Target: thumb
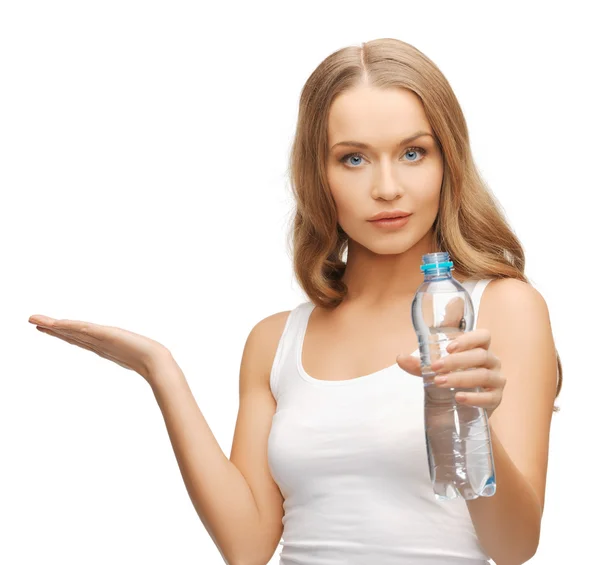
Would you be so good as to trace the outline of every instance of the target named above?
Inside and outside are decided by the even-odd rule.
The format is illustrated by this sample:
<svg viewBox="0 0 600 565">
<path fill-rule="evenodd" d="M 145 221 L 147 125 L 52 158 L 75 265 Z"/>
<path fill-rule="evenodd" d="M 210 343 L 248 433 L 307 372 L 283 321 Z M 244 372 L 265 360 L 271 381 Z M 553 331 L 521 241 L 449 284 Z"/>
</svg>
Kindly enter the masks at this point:
<svg viewBox="0 0 600 565">
<path fill-rule="evenodd" d="M 420 359 L 418 356 L 408 355 L 401 355 L 403 354 L 397 356 L 396 360 L 399 367 L 410 374 L 415 376 L 422 377 Z"/>
</svg>

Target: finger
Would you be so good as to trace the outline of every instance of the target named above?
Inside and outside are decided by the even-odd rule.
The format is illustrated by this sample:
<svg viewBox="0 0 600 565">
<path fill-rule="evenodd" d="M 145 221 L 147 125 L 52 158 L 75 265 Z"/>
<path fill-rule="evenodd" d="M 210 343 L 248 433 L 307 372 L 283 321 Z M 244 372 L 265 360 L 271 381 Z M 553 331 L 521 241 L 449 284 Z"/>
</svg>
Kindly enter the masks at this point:
<svg viewBox="0 0 600 565">
<path fill-rule="evenodd" d="M 113 362 L 126 369 L 131 370 L 135 370 L 130 367 L 124 365 L 118 360 L 107 353 L 99 350 L 87 343 L 71 337 L 66 336 L 60 332 L 56 332 L 47 328 L 37 326 L 39 327 L 35 328 L 42 332 L 47 334 L 52 335 L 69 343 L 90 351 L 94 352 L 99 356 Z"/>
<path fill-rule="evenodd" d="M 51 326 L 54 321 L 54 319 L 47 316 L 41 315 L 31 315 L 28 321 L 33 324 L 44 326 L 49 326 L 50 324 Z"/>
<path fill-rule="evenodd" d="M 102 341 L 106 334 L 106 327 L 98 324 L 75 320 L 62 319 L 60 320 L 56 320 L 51 329 L 68 332 L 72 335 L 78 334 L 84 336 L 100 341 Z"/>
<path fill-rule="evenodd" d="M 468 392 L 460 391 L 455 394 L 456 401 L 461 404 L 486 408 L 494 408 L 500 403 L 501 394 L 497 391 Z"/>
<path fill-rule="evenodd" d="M 399 355 L 396 359 L 398 366 L 404 371 L 415 376 L 422 377 L 420 358 L 415 356 L 409 355 Z"/>
<path fill-rule="evenodd" d="M 496 371 L 485 368 L 477 368 L 464 371 L 458 371 L 436 376 L 433 383 L 442 388 L 473 388 L 478 387 L 494 389 L 499 388 L 504 388 L 505 382 L 505 377 Z"/>
<path fill-rule="evenodd" d="M 35 326 L 39 331 L 43 332 L 63 340 L 71 344 L 76 345 L 85 349 L 92 350 L 92 346 L 88 343 L 86 343 L 80 340 L 75 338 L 74 336 L 70 336 L 63 332 L 58 332 L 46 327 L 40 326 Z"/>
<path fill-rule="evenodd" d="M 57 320 L 45 317 L 39 317 L 37 316 L 32 319 L 45 318 L 42 324 L 40 320 L 41 326 L 52 330 L 57 334 L 74 339 L 81 343 L 84 343 L 92 347 L 98 345 L 105 340 L 106 330 L 104 326 L 76 320 L 64 320 L 66 319 Z"/>
<path fill-rule="evenodd" d="M 46 332 L 65 340 L 76 345 L 90 349 L 100 345 L 98 340 L 91 338 L 87 335 L 82 333 L 53 328 L 43 328 L 50 331 Z"/>
<path fill-rule="evenodd" d="M 131 331 L 126 331 L 118 327 L 73 320 L 57 320 L 52 328 L 55 331 L 63 333 L 81 341 L 91 344 L 102 346 L 104 341 L 107 344 L 113 344 L 124 339 L 130 340 L 132 336 L 135 338 L 150 339 Z"/>
<path fill-rule="evenodd" d="M 497 357 L 489 350 L 477 347 L 466 351 L 462 351 L 458 353 L 452 353 L 438 360 L 431 365 L 432 371 L 446 372 L 462 370 L 474 367 L 480 367 L 495 368 L 498 366 Z"/>
<path fill-rule="evenodd" d="M 104 357 L 105 354 L 102 353 L 98 350 L 92 345 L 88 343 L 74 337 L 67 336 L 64 332 L 57 332 L 53 330 L 46 328 L 41 327 L 37 327 L 37 329 L 44 333 L 48 334 L 63 340 L 71 344 L 93 352 L 100 356 Z"/>
<path fill-rule="evenodd" d="M 454 339 L 446 348 L 448 352 L 456 353 L 455 352 L 481 347 L 485 349 L 489 348 L 491 341 L 491 333 L 488 329 L 480 328 L 470 332 L 466 332 L 457 338 Z"/>
<path fill-rule="evenodd" d="M 47 316 L 39 315 L 34 315 L 29 318 L 29 322 L 40 326 L 50 328 L 54 330 L 69 331 L 67 332 L 87 334 L 93 337 L 98 338 L 102 338 L 104 333 L 103 330 L 104 326 L 79 320 L 59 319 L 55 319 Z"/>
</svg>

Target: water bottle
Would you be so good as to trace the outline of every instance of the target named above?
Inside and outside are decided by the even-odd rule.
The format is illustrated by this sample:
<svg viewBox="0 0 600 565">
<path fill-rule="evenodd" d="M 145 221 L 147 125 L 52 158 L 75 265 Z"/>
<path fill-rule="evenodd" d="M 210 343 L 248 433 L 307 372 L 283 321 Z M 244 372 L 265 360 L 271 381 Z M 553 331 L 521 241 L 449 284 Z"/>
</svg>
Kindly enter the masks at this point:
<svg viewBox="0 0 600 565">
<path fill-rule="evenodd" d="M 424 389 L 424 413 L 425 433 L 429 470 L 436 500 L 448 500 L 460 496 L 466 500 L 484 496 L 492 496 L 496 490 L 494 463 L 486 409 L 457 403 L 454 396 L 457 391 L 478 392 L 481 388 L 438 388 L 433 381 L 436 374 L 430 367 L 433 362 L 449 354 L 446 349 L 450 342 L 464 333 L 472 330 L 474 322 L 474 308 L 469 293 L 451 274 L 453 264 L 447 252 L 434 252 L 422 256 L 423 264 L 419 267 L 424 274 L 424 281 L 417 290 L 411 306 L 412 323 L 418 338 Z"/>
</svg>

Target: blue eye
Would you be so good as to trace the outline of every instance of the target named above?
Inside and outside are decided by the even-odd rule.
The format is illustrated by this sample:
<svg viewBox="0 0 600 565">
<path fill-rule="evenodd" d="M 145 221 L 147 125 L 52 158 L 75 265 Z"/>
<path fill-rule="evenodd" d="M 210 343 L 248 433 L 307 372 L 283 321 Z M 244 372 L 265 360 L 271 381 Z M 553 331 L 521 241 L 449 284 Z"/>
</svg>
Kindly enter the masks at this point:
<svg viewBox="0 0 600 565">
<path fill-rule="evenodd" d="M 423 160 L 426 153 L 426 150 L 420 147 L 412 147 L 407 149 L 404 155 L 419 153 L 423 154 L 421 159 L 408 159 L 407 162 L 412 163 L 417 163 Z M 347 165 L 349 159 L 363 159 L 363 156 L 359 153 L 352 153 L 343 156 L 339 161 Z M 358 165 L 361 163 L 352 162 L 356 165 Z M 350 168 L 358 168 L 355 166 L 350 166 Z"/>
<path fill-rule="evenodd" d="M 362 159 L 362 156 L 358 153 L 353 153 L 355 154 L 350 154 L 342 158 L 342 162 L 346 163 L 346 160 L 351 158 L 354 159 Z M 354 164 L 358 164 L 356 163 L 354 162 Z"/>
<path fill-rule="evenodd" d="M 411 148 L 410 150 L 409 148 L 405 154 L 406 155 L 408 155 L 410 153 L 414 154 L 420 151 L 419 148 Z M 409 159 L 409 161 L 413 161 L 413 159 Z"/>
</svg>

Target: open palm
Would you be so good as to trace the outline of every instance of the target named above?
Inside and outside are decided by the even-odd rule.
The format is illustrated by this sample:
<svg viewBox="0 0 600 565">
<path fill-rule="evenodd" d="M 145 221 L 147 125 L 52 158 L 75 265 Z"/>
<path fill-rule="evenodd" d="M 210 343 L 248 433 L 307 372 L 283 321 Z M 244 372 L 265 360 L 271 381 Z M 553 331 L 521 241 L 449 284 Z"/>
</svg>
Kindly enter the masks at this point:
<svg viewBox="0 0 600 565">
<path fill-rule="evenodd" d="M 135 371 L 148 380 L 156 361 L 171 354 L 167 348 L 161 344 L 147 337 L 116 327 L 100 325 L 82 321 L 62 319 L 55 319 L 41 315 L 34 315 L 29 318 L 29 322 L 36 325 L 38 330 L 90 351 L 127 369 Z"/>
</svg>

